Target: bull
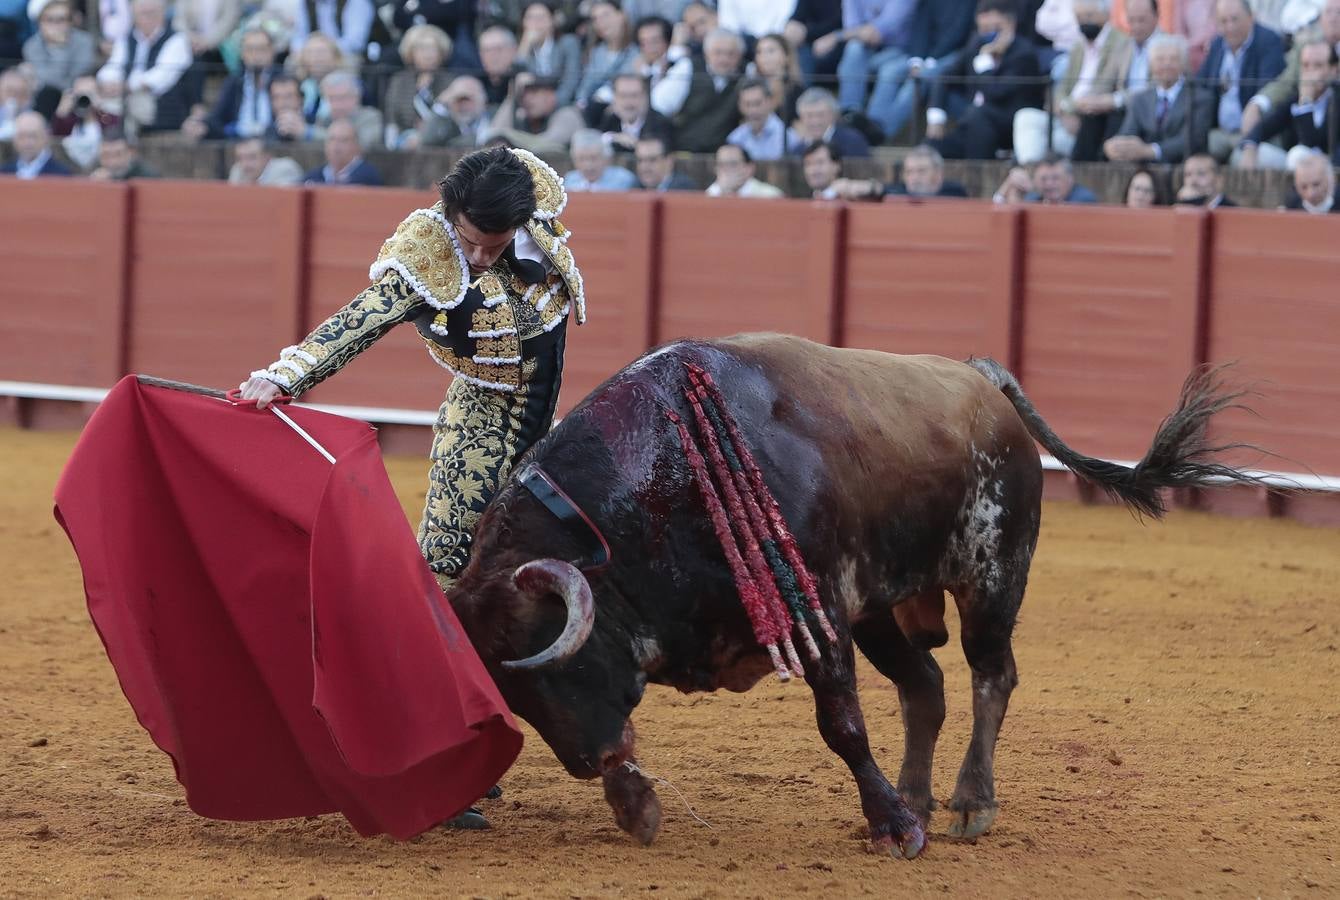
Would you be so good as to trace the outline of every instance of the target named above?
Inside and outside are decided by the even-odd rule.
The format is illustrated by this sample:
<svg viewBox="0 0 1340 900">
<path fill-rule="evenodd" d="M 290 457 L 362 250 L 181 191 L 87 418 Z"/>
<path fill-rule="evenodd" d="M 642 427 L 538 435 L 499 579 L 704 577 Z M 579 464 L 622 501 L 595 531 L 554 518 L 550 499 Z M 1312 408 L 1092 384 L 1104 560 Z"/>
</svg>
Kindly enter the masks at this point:
<svg viewBox="0 0 1340 900">
<path fill-rule="evenodd" d="M 951 837 L 973 838 L 987 831 L 996 816 L 993 752 L 1017 675 L 1011 640 L 1039 531 L 1042 475 L 1036 441 L 1072 471 L 1144 515 L 1164 513 L 1161 489 L 1251 479 L 1216 461 L 1205 436 L 1207 421 L 1235 400 L 1209 373 L 1188 378 L 1176 410 L 1161 424 L 1145 457 L 1133 469 L 1078 454 L 1052 432 L 1009 372 L 992 360 L 958 360 L 829 347 L 786 335 L 744 335 L 726 340 L 673 342 L 638 359 L 591 394 L 526 456 L 480 518 L 471 562 L 448 598 L 510 707 L 534 727 L 573 777 L 600 778 L 619 827 L 648 844 L 661 823 L 659 801 L 637 764 L 630 716 L 649 681 L 687 692 L 748 689 L 774 668 L 751 629 L 668 412 L 690 415 L 684 392 L 686 364 L 702 367 L 721 388 L 812 573 L 837 640 L 803 663 L 823 740 L 851 769 L 875 847 L 910 860 L 922 851 L 932 806 L 932 759 L 945 711 L 942 673 L 930 651 L 946 644 L 945 593 L 953 596 L 961 623 L 961 646 L 971 670 L 973 729 L 949 807 Z M 856 689 L 854 645 L 898 690 L 905 735 L 904 755 L 896 789 L 873 760 Z M 540 471 L 579 515 L 562 524 L 524 476 Z M 609 561 L 584 573 L 575 563 L 589 558 L 594 536 L 608 546 Z"/>
</svg>

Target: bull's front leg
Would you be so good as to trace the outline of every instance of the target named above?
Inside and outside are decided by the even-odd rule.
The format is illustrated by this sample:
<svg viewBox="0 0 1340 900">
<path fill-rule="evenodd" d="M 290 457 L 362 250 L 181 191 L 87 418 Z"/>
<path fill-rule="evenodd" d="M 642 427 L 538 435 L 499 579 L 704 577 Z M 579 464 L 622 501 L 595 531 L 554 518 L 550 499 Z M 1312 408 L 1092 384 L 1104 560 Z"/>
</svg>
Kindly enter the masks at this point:
<svg viewBox="0 0 1340 900">
<path fill-rule="evenodd" d="M 661 818 L 661 809 L 659 801 L 651 782 L 637 770 L 635 761 L 631 759 L 602 775 L 605 796 L 614 813 L 616 822 L 620 828 L 644 845 L 649 845 L 654 839 L 659 829 Z"/>
<path fill-rule="evenodd" d="M 873 760 L 856 689 L 853 653 L 849 636 L 843 628 L 840 647 L 825 646 L 823 662 L 815 666 L 806 660 L 809 669 L 807 676 L 815 697 L 818 727 L 827 745 L 846 762 L 857 783 L 863 811 L 869 825 L 872 840 L 876 848 L 906 859 L 913 859 L 921 853 L 926 843 L 925 833 L 918 817 L 903 800 Z"/>
</svg>

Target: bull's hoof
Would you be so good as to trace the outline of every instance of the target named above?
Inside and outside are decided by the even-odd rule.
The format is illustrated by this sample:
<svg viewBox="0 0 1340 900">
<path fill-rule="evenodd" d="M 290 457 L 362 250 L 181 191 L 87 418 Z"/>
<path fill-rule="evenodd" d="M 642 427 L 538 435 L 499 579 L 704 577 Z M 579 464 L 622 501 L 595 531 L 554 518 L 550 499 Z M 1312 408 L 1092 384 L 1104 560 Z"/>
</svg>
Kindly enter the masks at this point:
<svg viewBox="0 0 1340 900">
<path fill-rule="evenodd" d="M 900 835 L 886 835 L 876 839 L 873 844 L 878 851 L 887 853 L 895 858 L 910 860 L 915 859 L 923 853 L 927 845 L 927 841 L 924 829 L 919 825 L 914 825 Z"/>
<path fill-rule="evenodd" d="M 998 807 L 995 803 L 983 808 L 972 810 L 951 809 L 950 813 L 951 817 L 947 833 L 950 838 L 961 840 L 973 840 L 986 833 L 991 827 L 998 812 Z"/>
</svg>

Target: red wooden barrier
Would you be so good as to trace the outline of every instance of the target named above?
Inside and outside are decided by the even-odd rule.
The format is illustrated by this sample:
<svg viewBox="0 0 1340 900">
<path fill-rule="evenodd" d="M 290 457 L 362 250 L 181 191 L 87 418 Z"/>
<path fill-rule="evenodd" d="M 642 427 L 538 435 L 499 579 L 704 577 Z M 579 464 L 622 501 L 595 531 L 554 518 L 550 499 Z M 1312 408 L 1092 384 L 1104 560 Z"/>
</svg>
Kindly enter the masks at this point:
<svg viewBox="0 0 1340 900">
<path fill-rule="evenodd" d="M 662 200 L 661 256 L 663 261 L 658 280 L 659 306 L 655 337 L 658 342 L 678 337 L 711 337 L 750 331 L 788 332 L 827 343 L 835 340 L 835 295 L 838 273 L 838 222 L 843 208 L 836 204 L 772 200 L 726 199 L 687 194 L 666 194 Z"/>
<path fill-rule="evenodd" d="M 1208 330 L 1209 359 L 1214 362 L 1237 361 L 1233 379 L 1258 382 L 1260 396 L 1247 400 L 1260 416 L 1231 411 L 1222 417 L 1214 434 L 1221 438 L 1253 442 L 1286 458 L 1255 461 L 1270 469 L 1340 474 L 1340 252 L 1340 217 L 1235 210 L 1228 214 L 1215 213 L 1211 258 L 1212 268 Z"/>
<path fill-rule="evenodd" d="M 584 278 L 588 311 L 588 323 L 579 327 L 570 320 L 559 413 L 567 411 L 607 377 L 620 369 L 651 345 L 652 302 L 655 287 L 656 253 L 655 226 L 657 209 L 654 195 L 638 194 L 573 193 L 562 219 L 573 232 L 569 244 Z"/>
<path fill-rule="evenodd" d="M 1143 455 L 1162 417 L 1172 409 L 1185 376 L 1199 363 L 1197 329 L 1200 306 L 1199 280 L 1205 213 L 1198 210 L 1149 210 L 1073 206 L 1029 209 L 1024 213 L 1025 263 L 1021 381 L 1039 410 L 1065 441 L 1085 454 L 1136 460 Z"/>
<path fill-rule="evenodd" d="M 302 229 L 303 192 L 236 188 L 223 183 L 143 181 L 134 186 L 131 229 L 131 296 L 128 369 L 223 388 L 234 388 L 253 369 L 265 364 L 274 357 L 276 336 L 291 334 L 297 323 L 301 289 L 298 242 Z"/>
<path fill-rule="evenodd" d="M 897 203 L 852 206 L 849 211 L 845 247 L 845 292 L 839 340 L 843 345 L 904 353 L 932 353 L 960 359 L 973 355 L 991 356 L 1008 366 L 1016 364 L 1013 339 L 1017 309 L 1019 210 L 974 203 L 945 202 L 920 205 Z"/>
<path fill-rule="evenodd" d="M 102 184 L 72 179 L 46 179 L 40 182 L 0 177 L 0 379 L 108 388 L 122 375 L 125 313 L 126 231 L 129 192 L 125 185 Z"/>
<path fill-rule="evenodd" d="M 283 341 L 290 344 L 369 286 L 368 272 L 383 242 L 412 210 L 431 206 L 437 199 L 435 193 L 399 190 L 327 187 L 311 189 L 307 236 L 307 298 L 304 329 Z M 442 403 L 451 375 L 429 358 L 421 337 L 412 326 L 398 327 L 345 368 L 338 376 L 318 386 L 306 397 L 314 402 L 428 410 L 435 409 Z M 277 344 L 270 348 L 267 364 L 284 344 Z"/>
</svg>

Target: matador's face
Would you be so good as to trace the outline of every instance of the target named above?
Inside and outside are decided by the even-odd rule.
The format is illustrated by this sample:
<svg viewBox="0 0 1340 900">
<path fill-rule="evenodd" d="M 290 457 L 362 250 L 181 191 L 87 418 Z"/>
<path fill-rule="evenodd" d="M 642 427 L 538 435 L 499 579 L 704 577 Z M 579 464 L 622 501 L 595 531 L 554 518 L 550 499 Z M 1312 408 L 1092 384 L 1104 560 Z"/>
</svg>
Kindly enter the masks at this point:
<svg viewBox="0 0 1340 900">
<path fill-rule="evenodd" d="M 470 268 L 471 274 L 477 276 L 482 274 L 494 265 L 514 239 L 516 233 L 515 229 L 499 233 L 485 232 L 479 229 L 463 215 L 457 215 L 453 221 L 453 225 Z"/>
</svg>

